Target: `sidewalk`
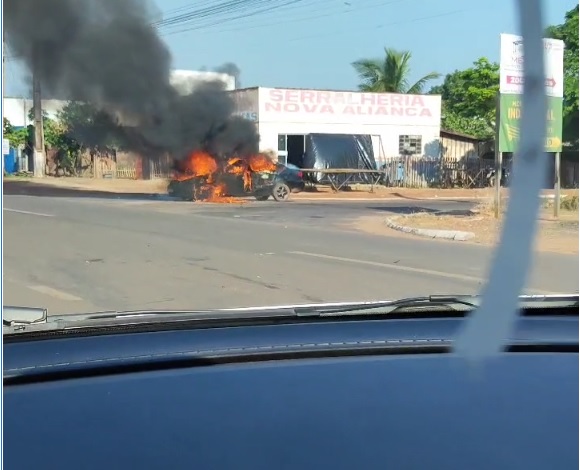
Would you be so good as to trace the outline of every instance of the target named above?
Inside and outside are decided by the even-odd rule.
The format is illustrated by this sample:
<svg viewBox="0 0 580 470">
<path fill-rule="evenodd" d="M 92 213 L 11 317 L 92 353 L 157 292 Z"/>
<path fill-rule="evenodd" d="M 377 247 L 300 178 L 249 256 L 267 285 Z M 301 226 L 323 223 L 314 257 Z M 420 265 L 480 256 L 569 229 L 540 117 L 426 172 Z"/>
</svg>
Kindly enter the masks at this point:
<svg viewBox="0 0 580 470">
<path fill-rule="evenodd" d="M 502 219 L 495 219 L 489 206 L 485 206 L 468 213 L 455 213 L 455 211 L 436 213 L 417 213 L 412 215 L 391 217 L 387 220 L 387 224 L 394 223 L 417 232 L 417 234 L 425 236 L 431 232 L 451 232 L 459 231 L 465 234 L 471 234 L 469 238 L 464 238 L 472 243 L 488 245 L 496 245 L 501 234 Z M 539 212 L 538 223 L 538 230 L 535 245 L 535 250 L 572 254 L 578 254 L 578 212 L 574 210 L 561 210 L 559 221 L 553 218 L 553 208 L 544 208 Z M 431 238 L 445 238 L 442 236 L 434 236 Z"/>
<path fill-rule="evenodd" d="M 291 199 L 299 201 L 324 200 L 371 200 L 394 199 L 414 199 L 418 200 L 433 199 L 493 199 L 495 188 L 466 189 L 408 188 L 389 188 L 377 186 L 372 193 L 366 188 L 358 190 L 334 192 L 329 187 L 319 187 L 314 191 L 307 191 L 291 195 Z M 122 194 L 167 194 L 168 179 L 147 180 L 103 179 L 81 178 L 60 178 L 48 177 L 42 178 L 12 177 L 5 177 L 3 182 L 20 182 L 46 188 L 56 188 L 83 191 L 93 191 Z M 574 190 L 561 190 L 562 195 L 578 195 L 578 189 Z M 543 195 L 548 196 L 553 196 L 554 190 L 544 190 Z M 509 195 L 509 189 L 502 189 L 502 198 Z"/>
</svg>

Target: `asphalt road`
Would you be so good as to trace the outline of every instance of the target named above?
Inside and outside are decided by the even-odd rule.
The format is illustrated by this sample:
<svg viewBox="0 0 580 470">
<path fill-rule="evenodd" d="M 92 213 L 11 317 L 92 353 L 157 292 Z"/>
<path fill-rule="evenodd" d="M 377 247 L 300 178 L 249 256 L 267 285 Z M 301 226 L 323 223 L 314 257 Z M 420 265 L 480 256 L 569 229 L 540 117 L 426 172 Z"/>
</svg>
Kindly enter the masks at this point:
<svg viewBox="0 0 580 470">
<path fill-rule="evenodd" d="M 257 203 L 216 205 L 133 199 L 54 197 L 46 196 L 4 195 L 4 304 L 42 306 L 54 313 L 104 310 L 209 308 L 332 301 L 371 300 L 440 293 L 475 293 L 483 287 L 492 251 L 486 247 L 456 242 L 444 242 L 399 236 L 374 235 L 356 230 L 351 224 L 361 217 L 383 217 L 388 213 L 408 211 L 418 207 L 430 210 L 466 210 L 472 204 L 466 201 L 325 202 Z M 578 256 L 550 254 L 536 255 L 528 286 L 530 291 L 545 293 L 578 292 Z"/>
</svg>

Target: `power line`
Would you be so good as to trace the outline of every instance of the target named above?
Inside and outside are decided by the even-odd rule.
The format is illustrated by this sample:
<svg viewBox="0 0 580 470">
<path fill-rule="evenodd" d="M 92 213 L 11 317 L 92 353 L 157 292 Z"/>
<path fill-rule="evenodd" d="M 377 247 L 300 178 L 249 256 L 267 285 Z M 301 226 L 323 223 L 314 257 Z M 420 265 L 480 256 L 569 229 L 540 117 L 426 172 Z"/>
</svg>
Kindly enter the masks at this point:
<svg viewBox="0 0 580 470">
<path fill-rule="evenodd" d="M 285 0 L 285 2 L 277 7 L 269 7 L 257 10 L 225 19 L 214 20 L 213 22 L 195 26 L 191 26 L 177 31 L 161 32 L 161 36 L 165 37 L 168 36 L 185 32 L 203 29 L 209 27 L 233 21 L 237 21 L 241 19 L 250 18 L 282 8 L 284 6 L 293 5 L 303 0 Z M 266 3 L 270 3 L 272 0 L 265 0 Z"/>
<path fill-rule="evenodd" d="M 275 22 L 270 21 L 277 18 L 271 18 L 267 23 L 243 25 L 239 27 L 235 27 L 226 29 L 220 29 L 214 32 L 219 33 L 241 31 L 250 31 L 256 29 L 279 25 L 283 25 L 323 18 L 348 14 L 357 13 L 357 12 L 389 5 L 402 2 L 404 0 L 390 0 L 381 2 L 346 10 L 333 12 L 329 13 L 327 7 L 311 10 L 311 13 L 325 11 L 325 13 L 314 15 L 310 15 L 289 19 L 287 18 L 281 21 Z M 163 36 L 168 36 L 185 32 L 201 30 L 208 27 L 206 24 L 205 26 L 189 27 L 167 33 L 162 33 Z"/>
<path fill-rule="evenodd" d="M 382 29 L 389 26 L 396 26 L 404 24 L 410 24 L 422 21 L 444 17 L 466 12 L 472 9 L 462 9 L 438 14 L 398 21 L 383 24 L 372 27 L 366 27 L 362 30 L 356 31 L 354 35 L 361 34 L 367 34 L 372 30 Z M 285 39 L 285 42 L 292 42 L 330 37 L 335 37 L 346 34 L 344 31 L 336 31 L 322 34 L 296 37 L 296 38 Z"/>
<path fill-rule="evenodd" d="M 216 20 L 221 17 L 221 21 L 230 21 L 242 17 L 252 16 L 277 9 L 285 5 L 303 2 L 305 0 L 283 0 L 282 2 L 275 0 L 228 0 L 221 3 L 196 9 L 152 23 L 153 26 L 160 28 L 188 23 L 197 20 L 201 20 L 209 18 Z M 262 8 L 256 11 L 255 8 Z"/>
</svg>

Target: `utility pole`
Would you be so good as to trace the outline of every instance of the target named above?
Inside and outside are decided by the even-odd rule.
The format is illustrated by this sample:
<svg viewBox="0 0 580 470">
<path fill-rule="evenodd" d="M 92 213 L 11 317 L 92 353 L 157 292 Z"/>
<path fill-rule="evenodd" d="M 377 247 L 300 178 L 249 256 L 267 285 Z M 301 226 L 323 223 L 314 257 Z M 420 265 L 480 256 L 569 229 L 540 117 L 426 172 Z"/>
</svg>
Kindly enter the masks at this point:
<svg viewBox="0 0 580 470">
<path fill-rule="evenodd" d="M 5 79 L 6 75 L 5 73 L 6 69 L 6 49 L 5 34 L 3 31 L 3 35 L 2 58 L 2 63 L 3 61 L 2 68 L 2 117 L 4 121 L 5 114 L 4 97 L 5 95 L 6 83 Z"/>
<path fill-rule="evenodd" d="M 33 70 L 33 99 L 34 121 L 34 158 L 33 173 L 34 177 L 44 177 L 46 164 L 45 148 L 43 126 L 43 114 L 41 98 L 41 91 L 40 78 L 37 72 L 37 61 L 35 58 Z"/>
</svg>

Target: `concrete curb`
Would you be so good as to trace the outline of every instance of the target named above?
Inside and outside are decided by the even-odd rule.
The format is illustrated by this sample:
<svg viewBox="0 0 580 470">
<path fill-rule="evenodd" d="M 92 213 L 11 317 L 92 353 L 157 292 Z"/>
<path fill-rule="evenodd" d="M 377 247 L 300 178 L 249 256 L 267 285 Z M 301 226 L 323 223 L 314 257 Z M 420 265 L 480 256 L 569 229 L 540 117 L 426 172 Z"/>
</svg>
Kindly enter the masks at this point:
<svg viewBox="0 0 580 470">
<path fill-rule="evenodd" d="M 475 237 L 475 233 L 471 232 L 450 230 L 426 229 L 414 228 L 402 225 L 395 222 L 394 217 L 386 219 L 386 225 L 390 228 L 402 232 L 424 237 L 436 239 L 444 239 L 458 241 L 466 241 Z M 403 217 L 411 217 L 414 215 L 411 214 Z"/>
<path fill-rule="evenodd" d="M 414 198 L 410 199 L 398 197 L 390 197 L 360 198 L 319 197 L 321 198 L 313 197 L 294 197 L 293 201 L 322 202 L 338 202 L 336 201 L 345 202 L 393 202 L 391 201 L 403 202 L 407 200 L 420 201 L 425 201 L 429 200 L 438 201 L 443 201 L 464 200 L 466 201 L 494 199 L 490 197 L 456 197 L 453 196 L 449 197 L 436 197 Z"/>
<path fill-rule="evenodd" d="M 403 201 L 407 200 L 407 198 L 395 197 L 356 198 L 322 197 L 308 196 L 304 197 L 292 195 L 294 201 L 321 202 L 327 201 L 332 202 L 380 202 Z M 457 201 L 493 200 L 494 196 L 442 196 L 436 197 L 411 198 L 416 201 L 424 200 L 425 201 Z M 556 197 L 553 195 L 539 195 L 540 199 L 545 199 L 552 200 Z M 507 200 L 510 196 L 502 196 L 502 200 Z M 566 195 L 561 195 L 562 199 L 566 198 Z"/>
</svg>

